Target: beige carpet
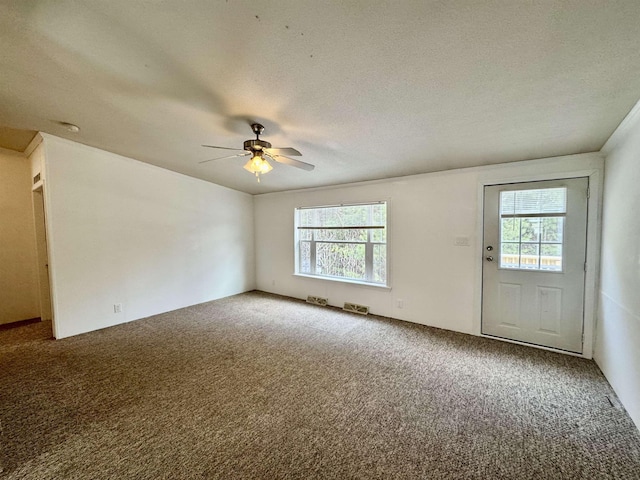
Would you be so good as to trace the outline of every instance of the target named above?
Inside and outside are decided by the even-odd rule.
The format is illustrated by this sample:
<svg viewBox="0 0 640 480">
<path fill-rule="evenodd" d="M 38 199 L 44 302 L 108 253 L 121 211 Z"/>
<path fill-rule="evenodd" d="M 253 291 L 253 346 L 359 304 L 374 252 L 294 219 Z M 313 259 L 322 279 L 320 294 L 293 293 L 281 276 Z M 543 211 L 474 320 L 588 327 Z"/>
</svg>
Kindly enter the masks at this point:
<svg viewBox="0 0 640 480">
<path fill-rule="evenodd" d="M 263 293 L 252 292 L 60 341 L 47 340 L 49 325 L 40 323 L 0 332 L 0 479 L 511 479 L 640 479 L 640 435 L 595 364 L 586 360 L 382 318 L 360 316 Z"/>
</svg>

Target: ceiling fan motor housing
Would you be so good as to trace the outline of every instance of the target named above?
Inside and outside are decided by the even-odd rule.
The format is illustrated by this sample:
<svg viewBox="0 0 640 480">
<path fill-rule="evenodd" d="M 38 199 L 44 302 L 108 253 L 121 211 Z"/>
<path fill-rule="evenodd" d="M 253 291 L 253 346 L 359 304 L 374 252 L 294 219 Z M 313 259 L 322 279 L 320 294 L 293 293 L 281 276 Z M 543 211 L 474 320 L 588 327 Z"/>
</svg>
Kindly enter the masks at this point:
<svg viewBox="0 0 640 480">
<path fill-rule="evenodd" d="M 251 140 L 246 140 L 244 143 L 244 150 L 252 151 L 262 151 L 260 150 L 271 148 L 271 143 L 262 140 L 256 139 Z"/>
</svg>

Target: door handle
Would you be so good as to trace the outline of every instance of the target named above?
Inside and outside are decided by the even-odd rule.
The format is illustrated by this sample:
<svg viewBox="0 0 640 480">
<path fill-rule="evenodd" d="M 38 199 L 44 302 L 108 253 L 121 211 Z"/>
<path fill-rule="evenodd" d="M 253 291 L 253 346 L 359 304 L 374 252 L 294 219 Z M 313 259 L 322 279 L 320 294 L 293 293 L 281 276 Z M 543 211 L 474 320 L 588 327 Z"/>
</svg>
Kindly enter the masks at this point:
<svg viewBox="0 0 640 480">
<path fill-rule="evenodd" d="M 487 261 L 492 262 L 493 260 L 493 256 L 487 256 L 486 259 Z"/>
</svg>

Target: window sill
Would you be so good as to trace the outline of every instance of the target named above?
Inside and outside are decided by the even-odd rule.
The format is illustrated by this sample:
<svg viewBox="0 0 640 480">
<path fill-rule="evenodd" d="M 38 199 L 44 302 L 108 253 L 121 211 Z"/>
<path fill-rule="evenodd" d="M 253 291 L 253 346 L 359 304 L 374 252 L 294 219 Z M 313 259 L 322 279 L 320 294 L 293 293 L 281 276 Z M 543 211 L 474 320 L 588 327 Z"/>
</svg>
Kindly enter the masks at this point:
<svg viewBox="0 0 640 480">
<path fill-rule="evenodd" d="M 359 286 L 385 290 L 391 290 L 390 286 L 378 284 L 364 282 L 355 280 L 341 279 L 337 278 L 320 276 L 303 274 L 298 273 L 294 273 L 293 276 L 326 281 L 349 284 Z"/>
</svg>

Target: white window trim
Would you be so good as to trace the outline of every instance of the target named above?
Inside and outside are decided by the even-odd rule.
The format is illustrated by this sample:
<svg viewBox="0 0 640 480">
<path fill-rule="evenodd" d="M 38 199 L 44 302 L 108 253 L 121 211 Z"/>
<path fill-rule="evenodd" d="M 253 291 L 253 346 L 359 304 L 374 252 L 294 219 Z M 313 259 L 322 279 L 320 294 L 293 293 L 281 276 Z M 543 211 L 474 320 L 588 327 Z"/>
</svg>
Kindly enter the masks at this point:
<svg viewBox="0 0 640 480">
<path fill-rule="evenodd" d="M 322 276 L 316 275 L 310 275 L 302 273 L 294 273 L 293 276 L 298 277 L 331 282 L 344 283 L 365 287 L 369 287 L 379 289 L 387 290 L 391 290 L 391 286 L 377 283 L 371 283 L 355 280 L 345 279 L 337 277 Z"/>
</svg>

